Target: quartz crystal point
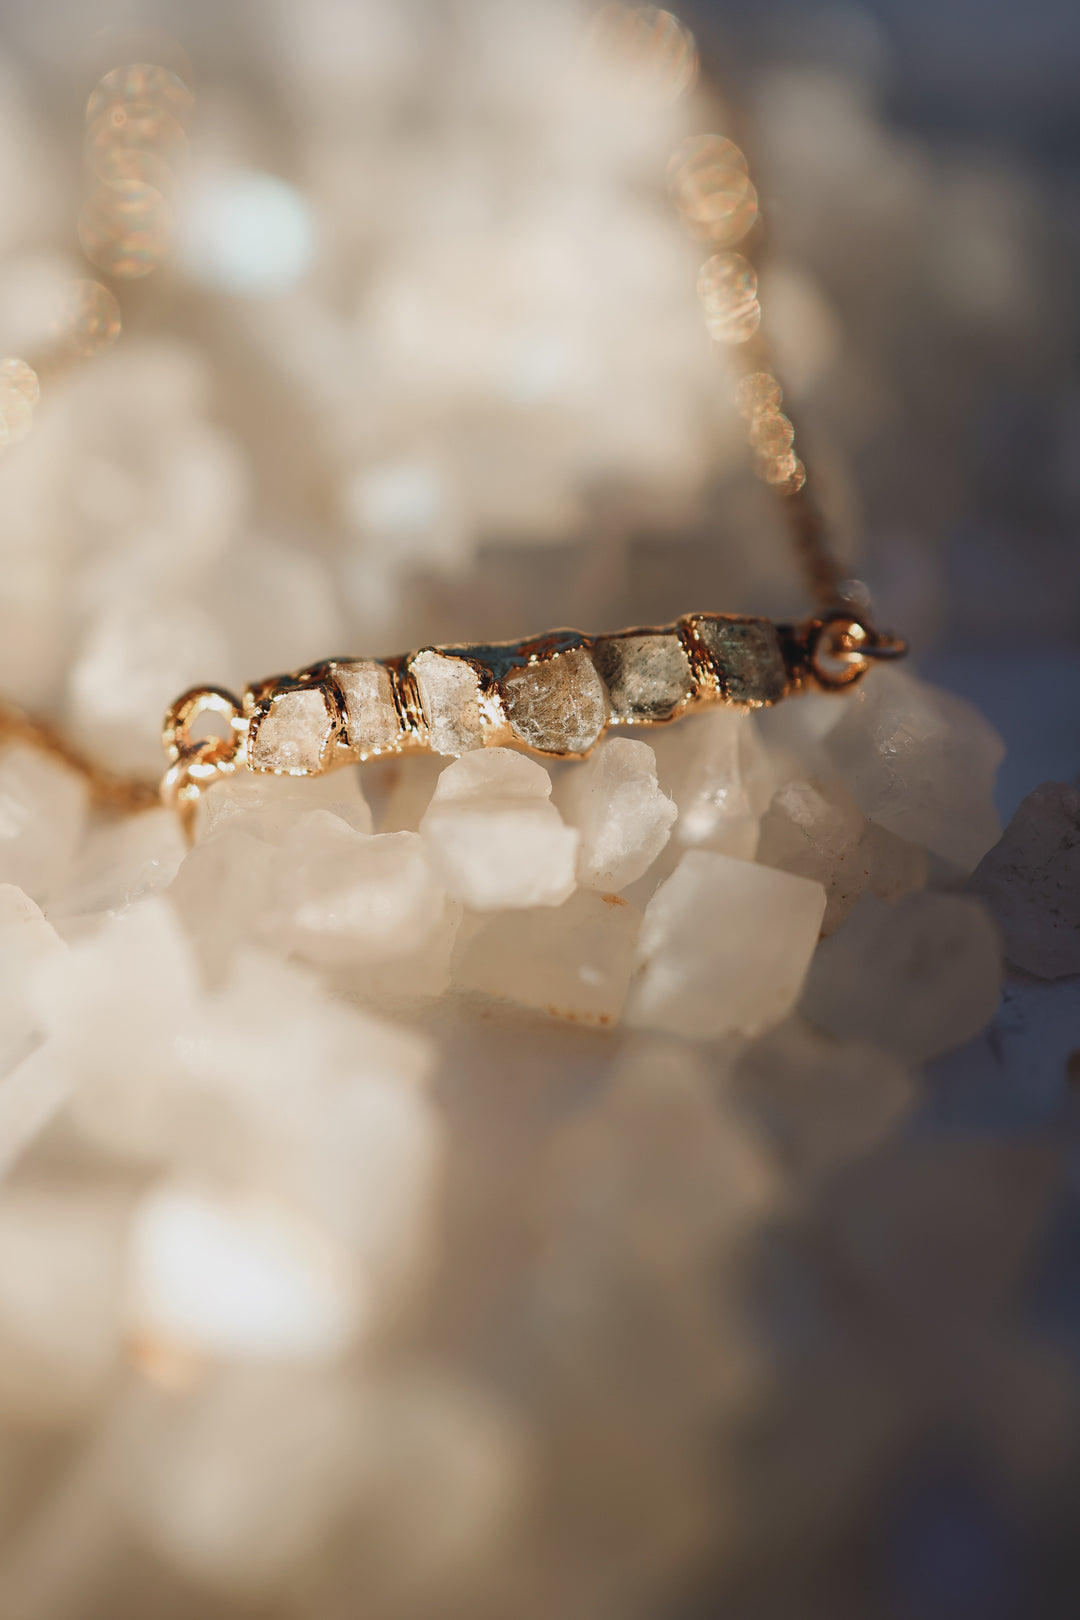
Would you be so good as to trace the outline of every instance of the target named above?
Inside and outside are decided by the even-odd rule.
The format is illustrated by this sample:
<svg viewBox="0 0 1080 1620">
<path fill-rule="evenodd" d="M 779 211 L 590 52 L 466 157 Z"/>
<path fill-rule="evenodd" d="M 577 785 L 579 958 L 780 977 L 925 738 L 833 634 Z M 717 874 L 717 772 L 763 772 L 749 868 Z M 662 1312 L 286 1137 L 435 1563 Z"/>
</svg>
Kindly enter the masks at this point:
<svg viewBox="0 0 1080 1620">
<path fill-rule="evenodd" d="M 820 948 L 811 967 L 801 1009 L 814 1024 L 836 1036 L 877 1042 L 910 1062 L 923 1061 L 969 1041 L 989 1023 L 996 1011 L 1002 980 L 1000 933 L 984 906 L 975 900 L 955 895 L 924 892 L 906 895 L 890 904 L 865 893 L 849 917 Z"/>
<path fill-rule="evenodd" d="M 970 882 L 971 891 L 988 905 L 1003 932 L 1006 956 L 1017 967 L 1040 978 L 1051 979 L 1080 974 L 1080 790 L 1067 784 L 1047 781 L 1024 799 L 999 843 L 984 856 Z"/>
<path fill-rule="evenodd" d="M 618 891 L 643 875 L 667 843 L 679 809 L 659 788 L 654 750 L 646 743 L 618 737 L 607 739 L 589 760 L 571 773 L 561 797 L 567 818 L 581 833 L 577 870 L 579 883 L 605 891 Z"/>
<path fill-rule="evenodd" d="M 819 933 L 827 897 L 821 884 L 710 851 L 689 851 L 647 905 L 639 940 L 639 959 L 643 971 L 630 1002 L 629 1021 L 638 1027 L 653 1027 L 696 1038 L 711 1039 L 734 1033 L 754 1035 L 785 1018 L 797 1002 Z"/>
<path fill-rule="evenodd" d="M 464 756 L 442 771 L 420 829 L 435 869 L 448 893 L 478 911 L 561 904 L 573 891 L 579 833 L 565 824 L 550 799 L 552 779 L 542 765 L 508 749 L 495 748 Z"/>
<path fill-rule="evenodd" d="M 618 896 L 581 888 L 560 906 L 528 912 L 508 911 L 498 913 L 465 941 L 453 965 L 454 985 L 536 1008 L 566 1020 L 609 1026 L 620 1017 L 630 981 L 641 912 Z"/>
<path fill-rule="evenodd" d="M 868 817 L 904 839 L 923 847 L 968 873 L 1000 837 L 1000 822 L 993 802 L 994 779 L 1005 749 L 1000 737 L 974 707 L 959 697 L 926 684 L 906 672 L 891 668 L 877 670 L 846 699 L 837 723 L 824 740 L 828 757 Z"/>
</svg>

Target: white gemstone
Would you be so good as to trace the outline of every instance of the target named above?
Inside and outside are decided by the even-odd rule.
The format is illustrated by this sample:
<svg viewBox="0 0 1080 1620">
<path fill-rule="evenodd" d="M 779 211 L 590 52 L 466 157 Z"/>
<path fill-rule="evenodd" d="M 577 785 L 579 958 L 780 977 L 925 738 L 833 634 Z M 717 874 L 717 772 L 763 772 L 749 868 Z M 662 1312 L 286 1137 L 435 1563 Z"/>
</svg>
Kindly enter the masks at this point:
<svg viewBox="0 0 1080 1620">
<path fill-rule="evenodd" d="M 226 822 L 219 830 L 201 839 L 184 861 L 167 895 L 184 925 L 211 983 L 223 977 L 237 951 L 259 937 L 267 900 L 272 891 L 274 851 L 269 843 L 245 830 L 245 822 L 238 818 L 236 822 Z"/>
<path fill-rule="evenodd" d="M 0 751 L 0 882 L 16 885 L 42 904 L 59 890 L 66 879 L 86 821 L 88 804 L 85 782 L 70 769 L 27 747 L 18 744 Z"/>
<path fill-rule="evenodd" d="M 581 833 L 577 872 L 580 883 L 602 890 L 617 891 L 642 876 L 667 843 L 678 812 L 675 804 L 658 787 L 655 754 L 648 744 L 623 738 L 608 738 L 587 762 L 571 772 L 562 797 L 567 818 Z"/>
<path fill-rule="evenodd" d="M 361 831 L 372 831 L 372 818 L 361 788 L 359 768 L 345 766 L 309 779 L 240 770 L 216 783 L 204 794 L 200 805 L 199 838 L 208 836 L 228 825 L 241 827 L 245 832 L 276 844 L 297 819 L 316 808 L 328 810 Z"/>
<path fill-rule="evenodd" d="M 250 746 L 251 761 L 256 770 L 314 773 L 319 772 L 325 745 L 330 734 L 331 721 L 326 698 L 320 687 L 284 691 L 272 701 L 269 711 L 259 724 Z"/>
<path fill-rule="evenodd" d="M 616 895 L 600 895 L 589 889 L 580 889 L 558 908 L 502 912 L 486 922 L 462 944 L 453 966 L 454 985 L 540 1009 L 566 1020 L 605 1025 L 617 1022 L 627 995 L 641 915 L 638 909 Z"/>
<path fill-rule="evenodd" d="M 1026 972 L 1048 980 L 1080 974 L 1080 791 L 1071 785 L 1047 781 L 1024 799 L 999 843 L 985 855 L 971 880 L 971 890 L 988 905 L 1003 932 L 1007 959 Z"/>
<path fill-rule="evenodd" d="M 1000 937 L 990 915 L 978 901 L 957 895 L 924 892 L 907 895 L 889 905 L 866 893 L 841 927 L 820 947 L 809 975 L 801 1006 L 806 1017 L 831 1034 L 876 1042 L 910 1061 L 919 1062 L 960 1045 L 974 1037 L 990 1022 L 997 1008 L 1002 978 Z"/>
<path fill-rule="evenodd" d="M 495 748 L 464 757 L 443 770 L 420 828 L 435 868 L 448 893 L 478 911 L 561 904 L 572 893 L 579 834 L 565 824 L 550 800 L 551 778 L 542 765 L 508 749 Z"/>
<path fill-rule="evenodd" d="M 386 666 L 371 660 L 335 664 L 334 677 L 345 699 L 347 715 L 347 734 L 350 747 L 366 755 L 398 747 L 402 739 L 402 726 L 394 700 L 391 676 Z"/>
<path fill-rule="evenodd" d="M 674 837 L 683 846 L 706 848 L 748 860 L 752 859 L 757 845 L 760 819 L 770 800 L 775 785 L 772 769 L 758 734 L 756 717 L 742 709 L 720 707 L 656 733 L 654 741 L 661 785 L 673 795 L 679 812 Z"/>
<path fill-rule="evenodd" d="M 457 756 L 483 746 L 483 719 L 480 707 L 479 675 L 472 665 L 462 659 L 449 657 L 429 650 L 414 655 L 409 662 L 409 669 L 416 682 L 431 747 L 439 754 Z"/>
<path fill-rule="evenodd" d="M 320 1228 L 282 1203 L 197 1182 L 162 1182 L 143 1195 L 133 1214 L 127 1251 L 125 1316 L 127 1329 L 140 1342 L 166 1352 L 259 1360 L 321 1362 L 342 1354 L 364 1325 L 365 1304 L 344 1252 Z"/>
<path fill-rule="evenodd" d="M 672 876 L 662 883 L 646 909 L 638 946 L 643 973 L 631 996 L 629 1022 L 699 1038 L 714 1038 L 731 1033 L 756 1034 L 783 1019 L 797 1002 L 818 937 L 825 906 L 825 892 L 820 884 L 711 851 L 689 851 Z"/>
<path fill-rule="evenodd" d="M 827 755 L 867 815 L 900 837 L 922 846 L 965 871 L 970 871 L 999 838 L 1001 829 L 993 798 L 994 780 L 1005 749 L 1000 737 L 971 703 L 896 669 L 875 669 L 842 704 L 841 717 L 825 739 Z"/>
<path fill-rule="evenodd" d="M 174 811 L 163 808 L 150 810 L 95 828 L 84 842 L 69 877 L 56 901 L 49 908 L 53 918 L 69 918 L 122 911 L 138 899 L 168 886 L 175 877 L 185 856 L 185 841 L 178 818 Z"/>
<path fill-rule="evenodd" d="M 825 886 L 828 900 L 822 933 L 831 934 L 865 891 L 887 900 L 925 885 L 927 874 L 927 853 L 865 817 L 848 789 L 836 780 L 825 783 L 794 781 L 779 789 L 762 821 L 756 858 L 759 863 L 819 881 Z"/>
</svg>

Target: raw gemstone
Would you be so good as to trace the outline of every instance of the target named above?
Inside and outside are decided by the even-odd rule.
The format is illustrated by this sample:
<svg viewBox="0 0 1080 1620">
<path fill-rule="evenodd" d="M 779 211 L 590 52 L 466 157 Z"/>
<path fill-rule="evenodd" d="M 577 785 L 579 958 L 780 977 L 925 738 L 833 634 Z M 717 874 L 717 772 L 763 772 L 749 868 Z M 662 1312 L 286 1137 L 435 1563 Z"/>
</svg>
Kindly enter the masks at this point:
<svg viewBox="0 0 1080 1620">
<path fill-rule="evenodd" d="M 640 1027 L 657 1027 L 694 1038 L 714 1038 L 731 1033 L 755 1034 L 784 1019 L 797 1002 L 818 937 L 825 906 L 825 890 L 817 883 L 711 851 L 688 851 L 671 877 L 661 884 L 645 911 L 637 952 L 644 971 L 630 1002 L 629 1021 Z"/>
<path fill-rule="evenodd" d="M 899 836 L 922 846 L 967 872 L 998 841 L 1001 829 L 993 798 L 994 780 L 1005 749 L 1000 737 L 973 705 L 952 694 L 928 685 L 900 669 L 875 669 L 839 704 L 840 720 L 824 739 L 826 753 L 867 816 Z"/>
<path fill-rule="evenodd" d="M 372 660 L 335 664 L 335 680 L 344 697 L 347 714 L 347 739 L 351 748 L 359 751 L 362 757 L 396 748 L 402 740 L 402 724 L 394 701 L 392 677 L 385 666 Z"/>
<path fill-rule="evenodd" d="M 467 661 L 428 650 L 417 653 L 410 659 L 409 670 L 415 679 L 431 748 L 440 754 L 458 756 L 483 746 L 484 740 L 483 718 L 480 706 L 480 682 L 477 670 Z"/>
<path fill-rule="evenodd" d="M 773 703 L 783 697 L 787 683 L 787 673 L 776 628 L 770 621 L 735 619 L 707 615 L 693 620 L 694 635 L 707 651 L 723 696 L 732 703 L 757 705 Z"/>
<path fill-rule="evenodd" d="M 151 810 L 95 828 L 84 842 L 63 890 L 49 908 L 52 918 L 70 918 L 120 912 L 142 896 L 166 887 L 174 880 L 185 855 L 185 842 L 178 818 L 174 811 L 163 808 Z"/>
<path fill-rule="evenodd" d="M 324 748 L 331 734 L 332 720 L 326 697 L 321 688 L 314 686 L 283 691 L 273 699 L 269 711 L 258 726 L 249 744 L 251 764 L 255 770 L 306 774 L 319 772 Z"/>
<path fill-rule="evenodd" d="M 592 654 L 595 666 L 607 686 L 612 720 L 625 723 L 658 722 L 670 719 L 693 691 L 694 684 L 688 657 L 679 637 L 673 634 L 640 634 L 602 637 L 594 643 Z"/>
<path fill-rule="evenodd" d="M 25 746 L 13 745 L 0 752 L 0 883 L 14 884 L 40 903 L 48 901 L 64 883 L 85 825 L 88 806 L 87 790 L 82 778 L 63 765 Z"/>
<path fill-rule="evenodd" d="M 971 880 L 969 889 L 986 903 L 1003 932 L 1006 957 L 1012 964 L 1039 978 L 1055 979 L 1080 973 L 1080 790 L 1066 783 L 1046 782 L 1025 797 L 998 844 L 983 857 Z"/>
<path fill-rule="evenodd" d="M 582 833 L 578 859 L 578 881 L 595 889 L 617 891 L 642 876 L 667 843 L 678 813 L 676 805 L 658 787 L 655 753 L 648 744 L 623 738 L 608 738 L 585 764 L 573 769 L 563 795 L 566 818 Z"/>
<path fill-rule="evenodd" d="M 800 1009 L 814 1024 L 836 1036 L 868 1040 L 882 1045 L 910 1062 L 920 1062 L 959 1046 L 974 1037 L 991 1021 L 997 1008 L 1002 978 L 1000 937 L 991 916 L 977 900 L 950 894 L 917 891 L 889 904 L 865 893 L 849 917 L 819 949 L 808 977 Z"/>
<path fill-rule="evenodd" d="M 737 1057 L 732 1081 L 742 1104 L 760 1124 L 785 1172 L 800 1179 L 824 1177 L 842 1164 L 869 1153 L 900 1124 L 915 1100 L 914 1080 L 898 1060 L 877 1047 L 860 1041 L 835 1042 L 799 1018 L 791 1018 L 747 1047 Z"/>
<path fill-rule="evenodd" d="M 559 1018 L 607 1026 L 618 1021 L 629 985 L 641 915 L 638 909 L 616 895 L 600 895 L 590 889 L 579 890 L 558 908 L 502 912 L 487 922 L 462 945 L 453 966 L 454 985 L 544 1010 Z"/>
<path fill-rule="evenodd" d="M 355 830 L 330 812 L 315 809 L 298 821 L 284 838 L 273 871 L 273 894 L 263 926 L 265 938 L 320 967 L 355 966 L 408 956 L 420 948 L 441 923 L 447 897 L 432 869 L 419 833 L 403 832 L 369 835 Z"/>
<path fill-rule="evenodd" d="M 747 860 L 753 858 L 757 846 L 761 816 L 769 804 L 775 786 L 771 764 L 761 743 L 754 716 L 734 708 L 716 708 L 656 734 L 653 740 L 662 785 L 673 795 L 679 812 L 674 837 L 679 844 L 704 847 Z"/>
<path fill-rule="evenodd" d="M 276 844 L 295 821 L 315 808 L 329 810 L 361 832 L 372 831 L 372 816 L 361 789 L 359 768 L 347 766 L 308 779 L 239 770 L 211 787 L 200 802 L 199 841 L 227 827 L 241 827 L 246 833 Z"/>
<path fill-rule="evenodd" d="M 510 672 L 501 683 L 508 720 L 515 735 L 532 748 L 554 754 L 583 754 L 593 746 L 607 721 L 607 702 L 603 684 L 586 648 L 572 648 Z"/>
<path fill-rule="evenodd" d="M 161 1181 L 142 1197 L 132 1217 L 126 1259 L 126 1327 L 138 1342 L 170 1353 L 295 1362 L 323 1362 L 344 1352 L 363 1324 L 363 1306 L 347 1254 L 318 1227 L 281 1202 L 192 1181 Z"/>
<path fill-rule="evenodd" d="M 274 852 L 270 844 L 246 830 L 246 824 L 238 818 L 198 841 L 183 862 L 167 896 L 184 925 L 210 983 L 220 981 L 237 951 L 258 937 L 266 900 L 271 892 Z"/>
<path fill-rule="evenodd" d="M 887 901 L 926 885 L 927 853 L 866 818 L 848 789 L 837 781 L 825 783 L 794 781 L 779 789 L 763 818 L 756 855 L 757 862 L 817 880 L 825 886 L 828 900 L 822 932 L 829 936 L 852 909 L 861 894 L 868 891 Z"/>
<path fill-rule="evenodd" d="M 442 772 L 420 829 L 434 866 L 448 893 L 476 911 L 561 904 L 572 893 L 579 833 L 566 825 L 550 801 L 551 779 L 543 766 L 509 749 L 495 748 L 461 758 Z"/>
</svg>

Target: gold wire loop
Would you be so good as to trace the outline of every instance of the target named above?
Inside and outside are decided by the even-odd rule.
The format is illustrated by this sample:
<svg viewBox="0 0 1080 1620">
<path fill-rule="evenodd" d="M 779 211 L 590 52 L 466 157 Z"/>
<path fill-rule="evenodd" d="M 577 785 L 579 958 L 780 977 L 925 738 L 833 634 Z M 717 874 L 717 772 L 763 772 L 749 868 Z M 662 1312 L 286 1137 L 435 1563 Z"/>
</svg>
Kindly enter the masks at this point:
<svg viewBox="0 0 1080 1620">
<path fill-rule="evenodd" d="M 161 782 L 160 795 L 165 806 L 176 810 L 189 844 L 194 841 L 197 808 L 202 794 L 213 781 L 233 772 L 246 735 L 247 723 L 239 700 L 223 688 L 200 687 L 187 691 L 169 710 L 163 726 L 163 743 L 170 765 Z M 210 736 L 192 741 L 191 733 L 196 721 L 205 713 L 221 714 L 229 720 L 229 733 L 226 737 Z"/>
<path fill-rule="evenodd" d="M 871 666 L 872 661 L 895 659 L 905 655 L 908 646 L 901 638 L 876 631 L 854 615 L 843 609 L 830 614 L 811 629 L 807 647 L 807 659 L 810 670 L 820 686 L 827 690 L 841 690 L 858 682 Z"/>
<path fill-rule="evenodd" d="M 216 713 L 228 718 L 231 736 L 227 739 L 210 738 L 205 740 L 223 742 L 231 747 L 230 759 L 234 758 L 240 747 L 247 722 L 240 701 L 230 692 L 224 688 L 204 686 L 190 689 L 177 699 L 167 713 L 163 724 L 162 739 L 166 755 L 174 763 L 194 748 L 191 732 L 196 721 L 205 713 Z"/>
</svg>

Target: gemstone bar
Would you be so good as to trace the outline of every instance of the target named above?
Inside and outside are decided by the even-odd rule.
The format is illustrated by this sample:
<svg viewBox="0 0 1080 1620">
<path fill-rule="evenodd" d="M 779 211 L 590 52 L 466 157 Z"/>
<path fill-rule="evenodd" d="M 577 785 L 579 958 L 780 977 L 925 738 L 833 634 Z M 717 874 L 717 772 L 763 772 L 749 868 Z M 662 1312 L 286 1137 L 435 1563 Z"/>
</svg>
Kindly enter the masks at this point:
<svg viewBox="0 0 1080 1620">
<path fill-rule="evenodd" d="M 424 648 L 396 660 L 335 659 L 249 687 L 242 702 L 248 728 L 241 758 L 249 769 L 278 774 L 307 775 L 389 754 L 428 750 L 451 758 L 483 746 L 518 746 L 545 757 L 578 758 L 588 755 L 609 725 L 662 725 L 708 703 L 751 708 L 770 705 L 805 684 L 805 639 L 796 628 L 757 618 L 698 613 L 666 626 L 640 628 L 591 637 L 568 629 L 521 642 Z"/>
</svg>

